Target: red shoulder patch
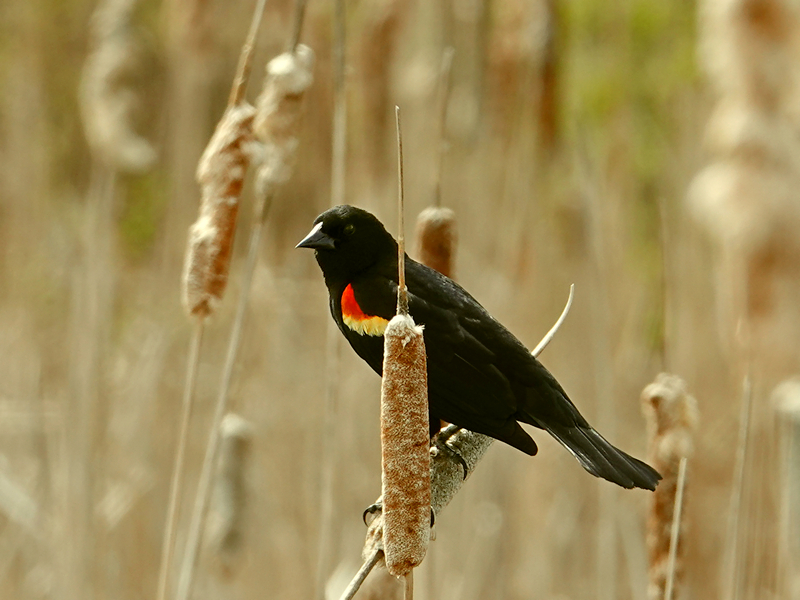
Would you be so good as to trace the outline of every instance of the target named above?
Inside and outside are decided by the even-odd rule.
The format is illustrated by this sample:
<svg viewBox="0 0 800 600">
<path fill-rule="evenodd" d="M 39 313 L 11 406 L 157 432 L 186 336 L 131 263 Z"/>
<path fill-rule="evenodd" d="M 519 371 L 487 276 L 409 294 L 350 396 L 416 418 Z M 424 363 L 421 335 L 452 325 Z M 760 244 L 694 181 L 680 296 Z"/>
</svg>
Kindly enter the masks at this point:
<svg viewBox="0 0 800 600">
<path fill-rule="evenodd" d="M 345 324 L 352 330 L 364 335 L 382 336 L 389 321 L 378 316 L 370 315 L 364 313 L 357 301 L 351 284 L 348 284 L 343 292 L 341 299 L 341 303 L 342 317 Z"/>
</svg>

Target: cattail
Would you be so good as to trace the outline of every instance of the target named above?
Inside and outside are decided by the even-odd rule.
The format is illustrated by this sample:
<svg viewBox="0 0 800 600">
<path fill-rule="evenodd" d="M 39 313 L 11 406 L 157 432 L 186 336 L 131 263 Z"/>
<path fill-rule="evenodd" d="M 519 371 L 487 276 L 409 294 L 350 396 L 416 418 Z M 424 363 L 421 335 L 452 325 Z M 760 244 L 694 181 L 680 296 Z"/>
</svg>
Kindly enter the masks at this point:
<svg viewBox="0 0 800 600">
<path fill-rule="evenodd" d="M 386 564 L 390 573 L 398 577 L 406 575 L 423 560 L 430 537 L 430 441 L 428 437 L 427 368 L 422 326 L 416 326 L 409 315 L 397 315 L 389 323 L 384 333 L 384 357 L 381 396 L 381 436 L 382 448 L 383 539 Z"/>
<path fill-rule="evenodd" d="M 131 87 L 131 81 L 140 71 L 140 44 L 133 35 L 130 21 L 136 5 L 136 0 L 107 0 L 100 4 L 93 15 L 90 30 L 90 45 L 92 49 L 83 68 L 80 89 L 80 104 L 86 137 L 95 157 L 117 170 L 128 172 L 142 172 L 151 167 L 156 159 L 156 152 L 148 141 L 135 132 L 134 114 L 138 101 L 138 92 Z"/>
<path fill-rule="evenodd" d="M 651 465 L 661 473 L 663 478 L 658 487 L 651 497 L 648 524 L 647 542 L 649 555 L 649 576 L 648 597 L 652 600 L 659 600 L 663 598 L 669 571 L 669 561 L 671 530 L 674 512 L 680 462 L 683 457 L 688 458 L 692 455 L 694 447 L 693 439 L 698 417 L 696 400 L 686 392 L 685 383 L 677 376 L 664 373 L 658 375 L 655 381 L 644 389 L 641 396 L 642 408 L 647 422 L 649 442 L 649 457 Z M 674 589 L 679 589 L 683 571 L 682 558 L 684 545 L 679 541 L 676 551 L 675 573 L 673 581 Z"/>
<path fill-rule="evenodd" d="M 230 413 L 224 417 L 221 426 L 219 457 L 213 498 L 208 525 L 209 539 L 220 565 L 221 571 L 224 576 L 232 575 L 244 541 L 244 524 L 246 500 L 245 478 L 247 463 L 252 448 L 252 431 L 248 422 L 236 414 Z"/>
<path fill-rule="evenodd" d="M 190 228 L 183 274 L 183 303 L 190 315 L 204 317 L 211 314 L 222 297 L 227 283 L 240 197 L 253 146 L 252 126 L 255 110 L 250 104 L 242 103 L 229 106 L 221 119 L 198 164 L 197 177 L 201 187 L 201 201 L 199 218 Z"/>
<path fill-rule="evenodd" d="M 455 216 L 454 212 L 448 208 L 431 206 L 423 210 L 418 216 L 416 230 L 419 261 L 449 277 L 454 277 L 454 260 L 453 256 L 457 241 L 457 234 Z"/>
<path fill-rule="evenodd" d="M 270 197 L 278 185 L 282 184 L 290 177 L 299 140 L 299 125 L 302 114 L 302 101 L 306 91 L 313 81 L 314 52 L 308 47 L 299 43 L 294 51 L 281 54 L 269 62 L 266 69 L 266 80 L 262 91 L 257 100 L 257 110 L 254 123 L 254 131 L 262 146 L 259 166 L 256 180 L 257 192 L 260 197 Z"/>
</svg>

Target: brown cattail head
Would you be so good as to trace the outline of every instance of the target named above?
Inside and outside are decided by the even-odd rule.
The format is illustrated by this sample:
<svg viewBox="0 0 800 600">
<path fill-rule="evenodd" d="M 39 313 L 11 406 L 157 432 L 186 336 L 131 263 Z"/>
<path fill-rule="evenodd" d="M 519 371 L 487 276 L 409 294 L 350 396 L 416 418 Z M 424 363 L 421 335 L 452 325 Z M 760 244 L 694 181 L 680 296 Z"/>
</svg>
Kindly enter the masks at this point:
<svg viewBox="0 0 800 600">
<path fill-rule="evenodd" d="M 208 527 L 210 541 L 220 566 L 221 573 L 225 576 L 230 576 L 233 572 L 243 544 L 246 497 L 246 468 L 252 445 L 252 430 L 248 422 L 236 414 L 228 413 L 221 422 L 221 435 L 217 476 Z"/>
<path fill-rule="evenodd" d="M 137 0 L 106 0 L 100 3 L 93 16 L 90 31 L 91 50 L 83 69 L 80 88 L 80 104 L 86 137 L 95 157 L 106 163 L 112 168 L 127 172 L 142 172 L 151 167 L 156 159 L 156 152 L 148 141 L 135 132 L 134 115 L 138 102 L 138 95 L 132 83 L 140 72 L 141 45 L 132 33 L 131 18 Z"/>
<path fill-rule="evenodd" d="M 432 268 L 449 277 L 454 277 L 454 254 L 457 241 L 457 235 L 455 215 L 451 209 L 431 206 L 423 210 L 419 215 L 417 221 L 416 235 L 418 244 L 417 253 L 420 262 Z"/>
<path fill-rule="evenodd" d="M 679 467 L 681 459 L 692 455 L 694 448 L 694 433 L 697 427 L 698 415 L 696 400 L 687 392 L 685 382 L 675 375 L 663 373 L 658 375 L 655 381 L 644 389 L 641 396 L 642 408 L 647 422 L 649 442 L 649 460 L 651 465 L 662 474 L 663 479 L 651 497 L 648 524 L 647 542 L 649 555 L 649 576 L 648 597 L 652 600 L 663 599 L 668 573 L 671 528 L 675 506 Z M 679 540 L 677 549 L 675 574 L 673 582 L 675 591 L 679 589 L 683 570 L 682 562 L 683 547 Z"/>
<path fill-rule="evenodd" d="M 397 315 L 391 320 L 384 333 L 384 354 L 381 405 L 382 479 L 383 513 L 383 543 L 387 570 L 396 577 L 404 576 L 423 561 L 430 538 L 431 505 L 430 500 L 430 441 L 429 437 L 426 358 L 422 327 L 416 326 L 410 316 Z"/>
<path fill-rule="evenodd" d="M 286 181 L 291 174 L 295 154 L 298 143 L 299 125 L 302 112 L 302 101 L 306 91 L 313 81 L 314 52 L 308 47 L 299 43 L 294 52 L 283 53 L 269 62 L 266 69 L 266 80 L 262 91 L 257 100 L 257 111 L 254 124 L 254 131 L 259 141 L 263 144 L 261 158 L 257 178 L 257 187 L 259 195 L 268 195 L 278 185 Z"/>
<path fill-rule="evenodd" d="M 183 303 L 190 315 L 204 317 L 212 313 L 216 303 L 220 301 L 226 287 L 233 244 L 240 196 L 253 148 L 252 126 L 255 110 L 250 104 L 239 104 L 228 108 L 221 119 L 198 164 L 197 178 L 201 188 L 201 201 L 199 218 L 190 228 L 183 274 Z"/>
</svg>

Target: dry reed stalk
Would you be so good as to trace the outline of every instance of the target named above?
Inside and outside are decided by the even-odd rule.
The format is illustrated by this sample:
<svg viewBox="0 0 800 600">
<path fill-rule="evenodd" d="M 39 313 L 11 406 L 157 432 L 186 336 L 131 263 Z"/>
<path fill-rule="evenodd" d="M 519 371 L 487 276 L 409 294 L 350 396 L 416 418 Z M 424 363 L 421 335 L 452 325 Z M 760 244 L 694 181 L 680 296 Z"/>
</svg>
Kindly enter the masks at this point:
<svg viewBox="0 0 800 600">
<path fill-rule="evenodd" d="M 457 232 L 455 214 L 450 208 L 432 206 L 423 210 L 418 216 L 416 230 L 417 246 L 417 254 L 420 262 L 432 268 L 449 277 L 454 278 L 454 250 L 457 243 Z"/>
<path fill-rule="evenodd" d="M 317 590 L 323 590 L 332 554 L 329 550 L 333 536 L 334 512 L 334 489 L 335 466 L 338 454 L 337 425 L 337 408 L 340 377 L 339 364 L 340 351 L 342 343 L 340 333 L 334 322 L 329 319 L 326 330 L 325 405 L 322 428 L 322 453 L 320 459 L 321 482 L 320 489 L 320 514 L 316 579 Z M 345 87 L 346 53 L 346 9 L 344 0 L 335 0 L 333 23 L 333 77 L 334 85 L 332 131 L 331 187 L 331 206 L 345 204 L 345 195 L 347 140 L 347 98 Z"/>
<path fill-rule="evenodd" d="M 795 598 L 800 595 L 800 544 L 797 539 L 800 528 L 800 480 L 797 475 L 800 471 L 800 443 L 797 438 L 800 434 L 800 377 L 795 377 L 784 381 L 775 388 L 771 395 L 771 403 L 776 411 L 781 468 L 780 537 L 779 560 L 781 580 L 777 591 L 780 597 Z"/>
<path fill-rule="evenodd" d="M 233 576 L 240 558 L 245 536 L 244 524 L 246 504 L 246 489 L 245 480 L 247 465 L 252 446 L 252 428 L 246 420 L 233 413 L 228 413 L 222 421 L 220 435 L 221 439 L 213 501 L 207 528 L 209 540 L 222 576 L 228 578 Z"/>
<path fill-rule="evenodd" d="M 100 161 L 113 170 L 135 173 L 143 172 L 151 167 L 156 159 L 156 152 L 150 143 L 135 131 L 134 116 L 139 100 L 138 94 L 132 83 L 141 70 L 140 65 L 141 45 L 132 33 L 131 19 L 138 0 L 104 0 L 93 13 L 90 31 L 90 53 L 85 62 L 80 82 L 80 106 L 86 137 L 95 159 Z"/>
<path fill-rule="evenodd" d="M 293 52 L 283 53 L 268 63 L 264 88 L 259 97 L 253 126 L 258 142 L 258 166 L 256 177 L 255 219 L 250 234 L 247 259 L 243 274 L 242 289 L 234 320 L 222 375 L 222 379 L 191 516 L 185 554 L 180 571 L 177 600 L 186 600 L 191 596 L 203 525 L 206 515 L 211 486 L 212 474 L 219 443 L 219 432 L 222 419 L 226 411 L 231 380 L 240 344 L 252 278 L 258 256 L 258 250 L 265 217 L 278 186 L 286 181 L 291 174 L 298 139 L 303 97 L 313 80 L 312 70 L 314 59 L 313 50 L 299 43 Z M 299 32 L 301 25 L 295 24 L 292 31 Z M 302 18 L 303 11 L 298 9 L 296 18 Z"/>
<path fill-rule="evenodd" d="M 670 554 L 673 516 L 676 512 L 676 498 L 681 460 L 692 456 L 694 448 L 694 435 L 697 425 L 698 417 L 696 400 L 687 392 L 685 383 L 678 376 L 662 373 L 644 389 L 641 396 L 642 408 L 647 422 L 649 442 L 649 463 L 662 474 L 663 478 L 657 489 L 650 498 L 650 510 L 648 520 L 647 541 L 649 557 L 649 575 L 648 598 L 652 600 L 661 600 L 664 596 L 670 574 Z M 682 582 L 683 572 L 683 545 L 679 543 L 675 550 L 674 589 L 679 590 Z M 685 527 L 685 523 L 681 521 L 681 527 Z"/>
</svg>

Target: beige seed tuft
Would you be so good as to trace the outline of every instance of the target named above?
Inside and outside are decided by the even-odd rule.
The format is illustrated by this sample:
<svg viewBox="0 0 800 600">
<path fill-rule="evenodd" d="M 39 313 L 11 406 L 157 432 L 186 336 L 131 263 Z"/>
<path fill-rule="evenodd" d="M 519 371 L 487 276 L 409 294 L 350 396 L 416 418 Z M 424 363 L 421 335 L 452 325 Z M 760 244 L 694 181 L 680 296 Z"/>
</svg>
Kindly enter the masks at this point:
<svg viewBox="0 0 800 600">
<path fill-rule="evenodd" d="M 222 297 L 227 283 L 234 239 L 239 202 L 246 172 L 249 165 L 253 148 L 252 126 L 255 110 L 251 105 L 242 104 L 229 107 L 221 119 L 198 164 L 197 179 L 201 187 L 200 216 L 190 228 L 183 275 L 183 303 L 190 315 L 204 317 L 211 314 Z"/>
<path fill-rule="evenodd" d="M 384 334 L 384 357 L 381 402 L 382 482 L 383 512 L 383 542 L 386 564 L 390 573 L 397 577 L 405 576 L 424 559 L 430 538 L 431 500 L 426 356 L 422 328 L 416 325 L 410 316 L 397 315 L 391 320 Z"/>
<path fill-rule="evenodd" d="M 135 131 L 134 116 L 139 103 L 139 94 L 133 84 L 141 72 L 141 45 L 133 33 L 131 21 L 137 0 L 105 0 L 98 7 L 93 15 L 90 30 L 90 53 L 83 68 L 80 87 L 80 106 L 86 137 L 94 155 L 110 167 L 125 172 L 139 173 L 149 169 L 157 158 L 155 150 L 149 142 Z"/>
<path fill-rule="evenodd" d="M 302 115 L 302 102 L 306 91 L 313 81 L 314 52 L 308 47 L 299 43 L 294 52 L 287 52 L 278 56 L 269 62 L 266 69 L 266 80 L 262 91 L 257 100 L 257 111 L 254 124 L 254 131 L 261 144 L 261 154 L 256 183 L 259 195 L 269 196 L 279 184 L 283 183 L 290 177 L 299 140 L 299 126 Z"/>
</svg>

